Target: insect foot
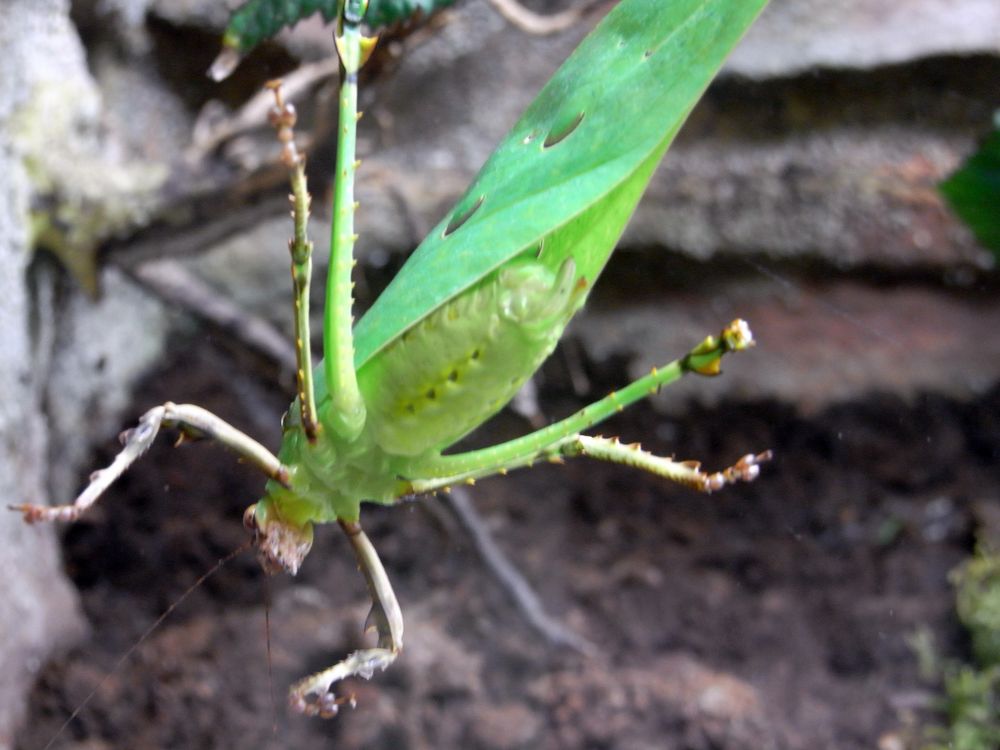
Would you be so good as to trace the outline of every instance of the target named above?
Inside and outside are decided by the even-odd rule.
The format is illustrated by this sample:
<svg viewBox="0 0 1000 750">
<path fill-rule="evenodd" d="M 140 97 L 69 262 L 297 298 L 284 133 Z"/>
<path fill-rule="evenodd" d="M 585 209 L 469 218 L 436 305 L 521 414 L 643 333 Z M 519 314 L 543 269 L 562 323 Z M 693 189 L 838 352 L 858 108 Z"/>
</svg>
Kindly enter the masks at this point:
<svg viewBox="0 0 1000 750">
<path fill-rule="evenodd" d="M 317 716 L 321 718 L 332 718 L 338 714 L 340 706 L 345 704 L 352 708 L 356 708 L 356 700 L 353 694 L 343 697 L 337 697 L 333 692 L 327 692 L 311 703 L 302 698 L 290 698 L 290 708 L 297 713 L 309 716 Z"/>
<path fill-rule="evenodd" d="M 296 713 L 322 718 L 333 718 L 338 712 L 341 705 L 355 706 L 354 695 L 349 694 L 345 697 L 339 697 L 330 689 L 334 683 L 349 677 L 371 678 L 377 670 L 384 670 L 397 658 L 398 650 L 374 648 L 356 651 L 333 667 L 305 678 L 292 686 L 289 693 L 289 709 Z"/>
<path fill-rule="evenodd" d="M 755 346 L 755 340 L 747 322 L 741 319 L 736 319 L 723 329 L 719 336 L 709 336 L 686 356 L 682 364 L 686 370 L 705 376 L 716 376 L 721 374 L 721 356 L 728 353 L 742 351 Z"/>
<path fill-rule="evenodd" d="M 772 450 L 766 450 L 759 454 L 748 454 L 744 456 L 731 466 L 719 472 L 709 475 L 707 491 L 714 491 L 720 489 L 727 484 L 753 481 L 760 475 L 760 465 L 771 460 L 773 456 Z"/>
</svg>

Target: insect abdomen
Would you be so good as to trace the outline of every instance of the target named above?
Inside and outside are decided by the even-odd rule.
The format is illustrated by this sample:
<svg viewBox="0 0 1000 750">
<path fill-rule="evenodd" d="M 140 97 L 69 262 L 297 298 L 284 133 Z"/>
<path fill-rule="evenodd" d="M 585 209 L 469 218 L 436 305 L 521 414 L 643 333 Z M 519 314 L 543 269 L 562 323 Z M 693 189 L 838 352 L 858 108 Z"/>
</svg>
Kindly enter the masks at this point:
<svg viewBox="0 0 1000 750">
<path fill-rule="evenodd" d="M 397 339 L 358 372 L 359 384 L 368 410 L 367 425 L 376 442 L 389 454 L 409 456 L 449 446 L 504 406 L 553 349 L 572 314 L 582 304 L 584 287 L 576 281 L 573 260 L 567 260 L 556 275 L 537 261 L 522 261 L 499 270 L 489 278 L 441 307 Z"/>
</svg>

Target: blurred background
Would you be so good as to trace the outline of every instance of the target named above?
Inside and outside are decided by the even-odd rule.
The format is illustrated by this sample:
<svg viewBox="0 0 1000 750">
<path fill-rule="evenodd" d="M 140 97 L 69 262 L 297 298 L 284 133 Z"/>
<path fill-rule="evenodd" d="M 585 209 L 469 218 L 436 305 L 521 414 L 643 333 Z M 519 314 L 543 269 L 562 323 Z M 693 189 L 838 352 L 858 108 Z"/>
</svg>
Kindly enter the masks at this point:
<svg viewBox="0 0 1000 750">
<path fill-rule="evenodd" d="M 1000 101 L 1000 6 L 992 0 L 773 0 L 681 132 L 585 309 L 524 396 L 472 439 L 481 445 L 509 438 L 568 413 L 678 355 L 737 316 L 749 320 L 759 346 L 726 362 L 723 378 L 686 380 L 602 426 L 600 432 L 716 468 L 768 447 L 777 455 L 759 481 L 706 498 L 633 471 L 581 460 L 480 483 L 469 491 L 478 537 L 444 497 L 368 511 L 363 518 L 395 585 L 406 619 L 406 651 L 390 672 L 351 686 L 359 707 L 327 722 L 285 715 L 286 686 L 364 643 L 365 588 L 339 533 L 324 529 L 298 578 L 265 580 L 251 554 L 241 555 L 200 587 L 116 669 L 118 659 L 193 582 L 246 539 L 240 516 L 263 488 L 259 476 L 216 447 L 157 445 L 84 520 L 68 528 L 26 527 L 15 513 L 0 516 L 0 562 L 7 577 L 0 603 L 0 747 L 41 748 L 96 687 L 94 696 L 53 745 L 68 748 L 689 748 L 998 748 L 1000 679 L 981 646 L 1000 630 L 1000 514 L 1000 306 L 995 261 L 950 210 L 936 189 L 987 136 Z M 293 389 L 286 174 L 265 117 L 264 81 L 281 75 L 299 111 L 298 139 L 309 156 L 319 280 L 324 274 L 337 68 L 330 30 L 315 17 L 259 49 L 222 85 L 205 77 L 228 14 L 218 0 L 5 0 L 0 19 L 0 321 L 0 465 L 10 502 L 67 502 L 117 450 L 116 433 L 164 400 L 202 404 L 274 448 Z M 462 0 L 427 21 L 385 34 L 361 84 L 358 304 L 366 308 L 461 191 L 548 77 L 613 3 L 523 0 L 527 21 L 510 23 L 510 1 Z M 482 554 L 486 532 L 536 591 L 545 612 L 587 645 L 575 650 L 554 644 L 529 623 Z M 979 712 L 960 742 L 953 738 L 963 705 Z M 964 606 L 956 610 L 956 583 L 971 581 Z M 265 637 L 264 602 L 270 603 L 270 672 Z M 322 282 L 314 284 L 314 312 L 322 311 Z"/>
</svg>

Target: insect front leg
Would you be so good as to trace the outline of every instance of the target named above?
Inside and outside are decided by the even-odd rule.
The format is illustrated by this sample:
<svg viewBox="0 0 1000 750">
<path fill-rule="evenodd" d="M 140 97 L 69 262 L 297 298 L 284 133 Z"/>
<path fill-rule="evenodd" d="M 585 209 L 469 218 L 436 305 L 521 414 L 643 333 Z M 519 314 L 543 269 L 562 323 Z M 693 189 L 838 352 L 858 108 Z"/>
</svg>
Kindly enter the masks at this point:
<svg viewBox="0 0 1000 750">
<path fill-rule="evenodd" d="M 401 611 L 385 570 L 372 544 L 358 523 L 339 521 L 351 544 L 367 585 L 372 602 L 372 608 L 366 621 L 366 630 L 374 628 L 378 636 L 376 647 L 353 652 L 336 665 L 301 680 L 290 688 L 289 703 L 292 710 L 308 715 L 326 718 L 334 716 L 344 702 L 353 704 L 353 698 L 338 698 L 331 690 L 332 684 L 348 677 L 357 676 L 369 679 L 376 670 L 384 670 L 396 659 L 402 648 L 403 622 Z"/>
<path fill-rule="evenodd" d="M 273 454 L 255 440 L 205 409 L 191 404 L 175 404 L 168 402 L 147 411 L 141 418 L 137 426 L 121 434 L 122 450 L 108 467 L 94 472 L 87 487 L 71 504 L 52 506 L 30 504 L 12 505 L 9 509 L 21 512 L 26 522 L 55 521 L 73 522 L 94 505 L 107 488 L 149 449 L 162 427 L 174 427 L 181 431 L 181 440 L 211 439 L 227 447 L 275 481 L 287 485 L 289 480 L 289 471 Z"/>
</svg>

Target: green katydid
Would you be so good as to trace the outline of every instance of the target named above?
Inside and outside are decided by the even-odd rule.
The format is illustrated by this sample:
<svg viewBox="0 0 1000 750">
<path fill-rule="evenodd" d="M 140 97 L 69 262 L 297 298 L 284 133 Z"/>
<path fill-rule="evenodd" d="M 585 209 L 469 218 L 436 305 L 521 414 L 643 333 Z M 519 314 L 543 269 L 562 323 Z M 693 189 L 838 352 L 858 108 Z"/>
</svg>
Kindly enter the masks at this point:
<svg viewBox="0 0 1000 750">
<path fill-rule="evenodd" d="M 675 361 L 557 423 L 508 442 L 475 451 L 445 454 L 448 448 L 503 407 L 553 350 L 570 318 L 582 306 L 662 155 L 728 53 L 767 2 L 758 0 L 624 0 L 613 9 L 555 75 L 491 157 L 455 209 L 441 220 L 359 324 L 352 326 L 353 222 L 358 73 L 374 43 L 362 29 L 368 0 L 336 0 L 336 41 L 342 64 L 331 251 L 323 336 L 324 361 L 313 369 L 309 347 L 309 290 L 312 248 L 305 234 L 309 205 L 303 160 L 293 142 L 294 113 L 277 92 L 272 116 L 291 177 L 295 237 L 289 243 L 292 256 L 299 394 L 286 416 L 278 455 L 198 406 L 167 403 L 146 412 L 137 427 L 123 435 L 124 448 L 109 467 L 96 473 L 73 505 L 17 507 L 28 521 L 76 519 L 149 447 L 162 425 L 178 428 L 185 437 L 214 438 L 237 453 L 268 476 L 263 498 L 246 510 L 245 519 L 265 570 L 296 573 L 312 544 L 314 523 L 338 522 L 351 541 L 372 599 L 371 622 L 379 642 L 292 686 L 289 698 L 292 709 L 312 715 L 332 716 L 340 704 L 330 687 L 351 674 L 366 677 L 394 662 L 402 646 L 403 620 L 384 569 L 359 523 L 361 502 L 392 504 L 404 496 L 432 492 L 541 461 L 583 455 L 634 466 L 707 492 L 734 481 L 754 479 L 768 454 L 748 455 L 724 471 L 707 474 L 694 462 L 676 461 L 580 432 L 689 372 L 716 375 L 722 355 L 753 344 L 747 325 L 738 320 Z"/>
</svg>

